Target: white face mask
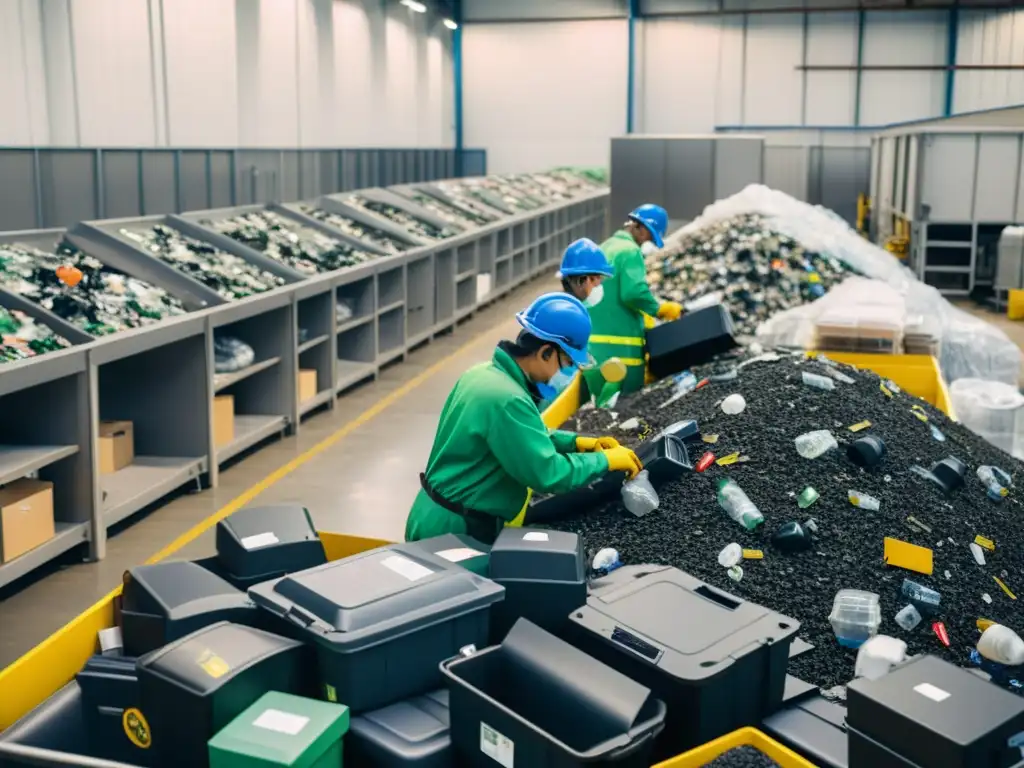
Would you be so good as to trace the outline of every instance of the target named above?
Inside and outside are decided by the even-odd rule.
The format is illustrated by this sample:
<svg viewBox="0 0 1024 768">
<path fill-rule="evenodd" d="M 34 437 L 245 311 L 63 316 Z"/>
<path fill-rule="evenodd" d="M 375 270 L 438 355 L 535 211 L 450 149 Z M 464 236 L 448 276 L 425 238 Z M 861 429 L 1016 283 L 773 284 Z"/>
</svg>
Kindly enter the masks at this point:
<svg viewBox="0 0 1024 768">
<path fill-rule="evenodd" d="M 584 305 L 588 307 L 593 307 L 598 305 L 602 301 L 604 293 L 603 286 L 600 284 L 593 288 L 587 298 L 583 302 Z"/>
<path fill-rule="evenodd" d="M 641 251 L 644 256 L 648 256 L 654 253 L 659 250 L 659 249 L 653 241 L 645 241 L 641 246 Z"/>
</svg>

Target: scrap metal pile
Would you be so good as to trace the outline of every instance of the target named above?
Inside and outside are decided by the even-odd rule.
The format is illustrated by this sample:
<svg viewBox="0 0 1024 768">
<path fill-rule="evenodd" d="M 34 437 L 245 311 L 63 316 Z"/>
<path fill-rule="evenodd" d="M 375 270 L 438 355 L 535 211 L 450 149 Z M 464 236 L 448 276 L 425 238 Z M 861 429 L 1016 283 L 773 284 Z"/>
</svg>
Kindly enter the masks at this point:
<svg viewBox="0 0 1024 768">
<path fill-rule="evenodd" d="M 156 322 L 168 316 L 183 314 L 185 310 L 181 302 L 163 290 L 111 268 L 62 240 L 54 254 L 20 244 L 0 244 L 0 287 L 30 300 L 90 334 L 103 335 Z M 45 345 L 35 351 L 40 353 L 50 348 Z"/>
<path fill-rule="evenodd" d="M 215 222 L 204 222 L 211 228 L 305 274 L 314 274 L 348 267 L 375 258 L 373 254 L 358 250 L 317 232 L 305 231 L 271 210 L 243 214 Z"/>
<path fill-rule="evenodd" d="M 713 222 L 670 243 L 648 260 L 648 280 L 655 295 L 685 304 L 711 294 L 720 294 L 722 303 L 730 310 L 739 335 L 753 335 L 759 324 L 780 312 L 819 298 L 854 271 L 833 256 L 806 248 L 795 239 L 775 230 L 766 218 L 755 214 L 744 214 Z"/>
<path fill-rule="evenodd" d="M 930 405 L 870 372 L 790 354 L 767 353 L 754 357 L 749 350 L 692 371 L 702 385 L 694 389 L 692 377 L 671 378 L 619 400 L 611 410 L 585 406 L 567 427 L 587 434 L 610 435 L 633 447 L 680 420 L 696 419 L 701 436 L 689 445 L 691 463 L 702 467 L 658 489 L 660 507 L 641 518 L 628 513 L 620 500 L 552 523 L 553 527 L 582 534 L 590 551 L 614 547 L 625 564 L 654 563 L 675 566 L 716 586 L 801 621 L 800 637 L 816 647 L 791 660 L 789 672 L 841 699 L 854 674 L 855 650 L 841 646 L 831 616 L 839 590 L 858 589 L 877 595 L 876 625 L 866 629 L 906 642 L 907 654 L 932 653 L 964 667 L 983 664 L 999 684 L 1019 692 L 1024 676 L 1018 667 L 994 665 L 974 650 L 988 621 L 1024 632 L 1016 594 L 1024 589 L 1024 513 L 1017 488 L 1022 464 Z M 747 528 L 726 513 L 720 485 L 733 480 L 764 518 Z M 933 589 L 938 603 L 917 599 Z"/>
</svg>

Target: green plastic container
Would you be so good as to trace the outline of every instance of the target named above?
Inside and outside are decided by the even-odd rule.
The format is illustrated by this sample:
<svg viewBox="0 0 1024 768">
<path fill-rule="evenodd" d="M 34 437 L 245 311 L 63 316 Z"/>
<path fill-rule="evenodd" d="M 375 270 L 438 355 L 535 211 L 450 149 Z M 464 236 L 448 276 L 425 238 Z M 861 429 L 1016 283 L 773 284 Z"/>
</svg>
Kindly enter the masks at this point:
<svg viewBox="0 0 1024 768">
<path fill-rule="evenodd" d="M 349 727 L 349 711 L 347 706 L 276 692 L 268 692 L 226 726 L 208 742 L 210 768 L 342 768 L 342 739 Z"/>
</svg>

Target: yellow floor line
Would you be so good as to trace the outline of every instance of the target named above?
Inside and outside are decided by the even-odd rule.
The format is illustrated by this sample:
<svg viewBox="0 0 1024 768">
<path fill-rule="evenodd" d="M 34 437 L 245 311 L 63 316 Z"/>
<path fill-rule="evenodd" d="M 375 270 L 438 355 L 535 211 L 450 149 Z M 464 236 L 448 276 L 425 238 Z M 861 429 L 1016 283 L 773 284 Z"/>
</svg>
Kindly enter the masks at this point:
<svg viewBox="0 0 1024 768">
<path fill-rule="evenodd" d="M 192 542 L 219 522 L 247 505 L 263 492 L 315 457 L 335 444 L 356 429 L 370 421 L 393 404 L 417 388 L 460 356 L 508 323 L 506 319 L 475 336 L 447 356 L 381 399 L 355 419 L 351 420 L 327 437 L 250 487 L 219 510 L 174 540 L 147 560 L 145 564 L 151 564 L 165 559 Z"/>
</svg>

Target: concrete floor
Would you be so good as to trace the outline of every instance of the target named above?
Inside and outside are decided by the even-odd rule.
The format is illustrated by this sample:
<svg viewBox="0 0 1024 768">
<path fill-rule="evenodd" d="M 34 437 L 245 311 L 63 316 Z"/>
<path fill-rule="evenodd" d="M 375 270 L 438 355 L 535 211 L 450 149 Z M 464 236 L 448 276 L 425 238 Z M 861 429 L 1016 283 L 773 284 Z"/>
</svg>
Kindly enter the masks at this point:
<svg viewBox="0 0 1024 768">
<path fill-rule="evenodd" d="M 125 570 L 147 560 L 202 522 L 229 506 L 298 502 L 310 509 L 318 529 L 395 540 L 403 537 L 405 517 L 418 488 L 418 477 L 429 453 L 440 409 L 456 379 L 471 365 L 488 359 L 498 339 L 514 337 L 518 327 L 512 316 L 538 294 L 558 287 L 553 281 L 529 283 L 474 316 L 451 333 L 410 354 L 407 361 L 384 370 L 377 381 L 340 397 L 334 410 L 306 419 L 297 436 L 273 442 L 221 473 L 219 488 L 182 496 L 148 513 L 139 514 L 108 541 L 107 556 L 102 562 L 64 565 L 0 595 L 0 670 L 118 586 Z M 966 303 L 963 308 L 1003 329 L 1019 345 L 1024 347 L 1024 325 Z M 213 525 L 173 555 L 186 560 L 214 553 Z"/>
<path fill-rule="evenodd" d="M 457 378 L 473 364 L 489 359 L 496 342 L 503 338 L 513 338 L 518 328 L 513 314 L 542 292 L 559 288 L 554 282 L 534 281 L 478 312 L 454 331 L 411 353 L 406 362 L 384 369 L 378 380 L 339 397 L 334 410 L 304 420 L 298 435 L 271 443 L 221 473 L 218 488 L 181 496 L 147 514 L 141 513 L 108 541 L 106 558 L 102 562 L 66 565 L 0 596 L 0 670 L 118 586 L 125 570 L 148 559 L 226 506 L 299 502 L 311 511 L 318 529 L 395 540 L 402 539 L 406 515 L 419 488 L 418 475 L 426 463 L 441 408 Z M 215 553 L 213 526 L 174 554 L 175 558 L 190 559 Z"/>
</svg>

